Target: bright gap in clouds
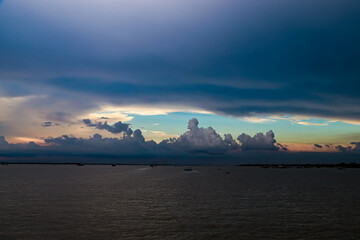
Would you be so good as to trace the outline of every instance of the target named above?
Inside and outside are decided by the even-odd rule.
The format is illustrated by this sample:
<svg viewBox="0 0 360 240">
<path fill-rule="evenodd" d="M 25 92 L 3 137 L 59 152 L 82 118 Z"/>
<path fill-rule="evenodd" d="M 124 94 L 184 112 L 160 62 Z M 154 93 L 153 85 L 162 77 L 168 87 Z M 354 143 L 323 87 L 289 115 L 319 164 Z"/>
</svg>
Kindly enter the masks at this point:
<svg viewBox="0 0 360 240">
<path fill-rule="evenodd" d="M 355 139 L 353 134 L 359 129 L 354 125 L 345 123 L 340 120 L 313 118 L 306 116 L 282 116 L 272 115 L 268 116 L 234 117 L 221 116 L 209 111 L 205 111 L 201 109 L 184 106 L 158 105 L 130 105 L 124 106 L 105 104 L 78 114 L 75 112 L 70 113 L 74 119 L 70 122 L 57 122 L 47 118 L 52 115 L 47 112 L 43 112 L 34 119 L 33 111 L 28 103 L 35 99 L 46 98 L 42 97 L 28 96 L 30 97 L 1 97 L 0 100 L 0 129 L 7 138 L 12 142 L 22 142 L 26 139 L 40 139 L 44 137 L 55 136 L 59 136 L 65 134 L 72 134 L 79 137 L 88 137 L 96 133 L 96 130 L 84 127 L 81 119 L 90 119 L 94 121 L 103 122 L 107 121 L 110 125 L 119 121 L 129 123 L 134 130 L 138 128 L 142 130 L 146 139 L 148 140 L 152 139 L 159 142 L 165 138 L 180 136 L 183 132 L 183 126 L 185 126 L 188 119 L 195 117 L 201 120 L 204 126 L 211 126 L 220 133 L 231 133 L 235 136 L 243 132 L 253 135 L 259 132 L 265 132 L 270 129 L 274 130 L 279 142 L 289 143 L 347 144 Z M 50 126 L 46 127 L 41 126 L 46 122 L 51 122 Z M 114 137 L 109 133 L 102 133 L 106 137 Z M 53 109 L 44 109 L 44 111 L 50 111 Z M 29 120 L 24 122 L 24 118 Z"/>
</svg>

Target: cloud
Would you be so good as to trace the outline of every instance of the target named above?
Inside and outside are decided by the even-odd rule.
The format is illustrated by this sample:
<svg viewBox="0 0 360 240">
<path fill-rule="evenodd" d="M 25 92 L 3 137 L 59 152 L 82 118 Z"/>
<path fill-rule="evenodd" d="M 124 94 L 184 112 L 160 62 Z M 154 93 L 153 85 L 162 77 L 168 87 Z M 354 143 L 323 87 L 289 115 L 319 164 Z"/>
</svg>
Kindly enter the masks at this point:
<svg viewBox="0 0 360 240">
<path fill-rule="evenodd" d="M 288 152 L 287 146 L 276 142 L 274 133 L 270 130 L 266 134 L 258 133 L 252 137 L 244 133 L 237 138 L 240 144 L 234 139 L 231 134 L 224 134 L 224 139 L 211 127 L 204 128 L 199 126 L 199 121 L 195 118 L 189 120 L 188 125 L 188 130 L 179 137 L 166 139 L 159 143 L 152 141 L 146 141 L 140 129 L 138 129 L 130 133 L 128 124 L 121 124 L 110 126 L 105 123 L 101 123 L 93 122 L 88 119 L 84 119 L 84 123 L 91 127 L 95 127 L 99 126 L 99 130 L 111 128 L 115 133 L 126 132 L 121 138 L 115 137 L 104 137 L 98 133 L 88 138 L 76 137 L 72 135 L 64 135 L 57 137 L 49 137 L 44 139 L 44 144 L 41 146 L 31 141 L 25 144 L 12 144 L 6 141 L 4 136 L 0 137 L 0 157 L 15 159 L 26 159 L 50 161 L 54 159 L 65 162 L 80 158 L 88 162 L 90 158 L 100 162 L 104 159 L 109 159 L 106 161 L 116 161 L 130 163 L 148 163 L 148 161 L 160 161 L 169 164 L 191 164 L 189 163 L 206 164 L 212 163 L 221 164 L 226 163 L 230 164 L 247 163 L 251 163 L 253 160 L 262 163 L 270 161 L 269 158 L 274 161 L 290 162 L 295 161 L 306 162 L 312 159 L 325 162 L 334 161 L 352 161 L 358 157 L 360 142 L 352 142 L 355 148 L 340 146 L 335 147 L 340 151 L 336 153 L 325 153 L 322 155 Z"/>
<path fill-rule="evenodd" d="M 301 122 L 297 122 L 297 124 L 308 126 L 326 126 L 329 124 L 325 123 L 319 123 L 307 122 L 299 121 Z"/>
<path fill-rule="evenodd" d="M 4 136 L 0 136 L 0 150 L 1 148 L 0 156 L 12 156 L 12 155 L 16 156 L 21 155 L 27 151 L 28 150 L 38 150 L 42 147 L 41 146 L 32 141 L 31 141 L 27 143 L 22 143 L 14 144 L 7 142 Z M 11 152 L 6 152 L 9 151 Z"/>
<path fill-rule="evenodd" d="M 189 131 L 186 132 L 179 137 L 174 143 L 176 147 L 179 147 L 186 151 L 195 152 L 201 152 L 215 154 L 220 154 L 230 150 L 231 149 L 235 149 L 239 146 L 232 138 L 231 134 L 225 134 L 225 140 L 222 139 L 219 134 L 217 134 L 215 130 L 211 127 L 206 128 L 198 127 L 199 121 L 195 118 L 189 120 L 188 127 Z"/>
<path fill-rule="evenodd" d="M 100 113 L 113 114 L 129 114 L 145 116 L 164 115 L 166 115 L 170 113 L 179 112 L 201 113 L 204 114 L 212 114 L 212 112 L 207 111 L 199 109 L 194 106 L 193 107 L 189 106 L 182 106 L 162 104 L 157 104 L 155 107 L 152 103 L 151 105 L 147 104 L 142 104 L 140 105 L 118 105 L 120 106 L 107 105 L 102 107 Z"/>
<path fill-rule="evenodd" d="M 349 144 L 354 145 L 355 145 L 354 147 L 350 146 L 346 146 L 340 145 L 335 146 L 336 149 L 341 152 L 345 152 L 360 153 L 360 142 L 352 142 Z"/>
<path fill-rule="evenodd" d="M 48 138 L 44 139 L 45 143 L 49 143 L 61 145 L 68 145 L 72 146 L 76 145 L 83 140 L 81 138 L 79 139 L 73 136 L 63 135 L 60 137 L 52 138 Z"/>
<path fill-rule="evenodd" d="M 120 138 L 103 138 L 99 133 L 90 138 L 81 138 L 70 135 L 63 135 L 59 137 L 49 137 L 44 139 L 46 146 L 40 148 L 44 151 L 57 152 L 83 153 L 88 152 L 94 154 L 112 154 L 118 156 L 140 156 L 144 155 L 149 156 L 203 156 L 217 155 L 228 156 L 235 156 L 244 152 L 250 151 L 259 152 L 269 151 L 273 152 L 278 151 L 288 151 L 287 146 L 276 142 L 275 135 L 271 129 L 266 134 L 258 133 L 252 137 L 244 133 L 238 136 L 239 143 L 233 138 L 231 134 L 224 134 L 223 138 L 211 127 L 204 128 L 199 126 L 199 121 L 195 118 L 191 118 L 188 123 L 188 131 L 184 132 L 180 137 L 165 139 L 158 144 L 153 141 L 146 141 L 140 129 L 132 131 L 128 124 L 118 122 L 111 126 L 106 123 L 98 122 L 93 122 L 88 119 L 84 119 L 83 123 L 90 127 L 94 127 L 100 130 L 106 130 L 115 134 L 120 133 L 126 133 Z M 16 146 L 6 142 L 4 137 L 0 141 L 3 148 L 9 147 L 13 148 Z M 351 149 L 341 146 L 337 146 L 338 151 L 346 152 Z"/>
<path fill-rule="evenodd" d="M 52 126 L 52 122 L 43 122 L 41 125 L 44 127 L 48 127 Z"/>
<path fill-rule="evenodd" d="M 69 150 L 72 152 L 87 152 L 101 154 L 118 154 L 122 155 L 126 154 L 131 155 L 137 155 L 146 154 L 147 152 L 142 151 L 142 148 L 147 145 L 153 145 L 154 141 L 148 141 L 146 142 L 140 130 L 136 129 L 131 135 L 126 135 L 122 138 L 104 138 L 99 134 L 94 134 L 93 137 L 87 138 L 78 138 L 74 136 L 65 135 L 55 138 L 51 137 L 44 139 L 45 143 L 49 144 L 47 147 L 51 149 L 64 149 Z M 152 149 L 148 149 L 149 151 Z"/>
<path fill-rule="evenodd" d="M 280 149 L 278 150 L 287 151 L 289 150 L 287 145 L 279 144 L 281 143 L 276 143 L 275 145 Z"/>
<path fill-rule="evenodd" d="M 317 148 L 323 148 L 323 146 L 319 144 L 314 144 L 314 147 Z"/>
<path fill-rule="evenodd" d="M 239 148 L 239 144 L 234 140 L 231 134 L 224 134 L 224 144 L 227 146 L 232 150 L 237 149 Z"/>
<path fill-rule="evenodd" d="M 136 141 L 144 143 L 145 141 L 145 140 L 142 134 L 141 130 L 137 129 L 133 132 L 133 137 Z"/>
<path fill-rule="evenodd" d="M 352 142 L 349 144 L 355 145 L 355 147 L 351 150 L 358 152 L 360 152 L 360 142 Z"/>
<path fill-rule="evenodd" d="M 164 140 L 158 144 L 153 141 L 146 141 L 140 129 L 133 131 L 129 128 L 129 124 L 118 122 L 111 126 L 106 123 L 94 122 L 86 118 L 82 121 L 89 127 L 94 127 L 100 130 L 106 130 L 113 133 L 126 133 L 120 138 L 103 138 L 99 133 L 90 138 L 80 138 L 70 135 L 63 135 L 59 137 L 50 137 L 43 139 L 47 146 L 40 147 L 43 152 L 51 152 L 56 153 L 63 152 L 83 154 L 86 152 L 94 154 L 112 154 L 120 156 L 124 155 L 129 156 L 140 156 L 144 155 L 159 156 L 174 156 L 203 154 L 207 155 L 220 154 L 224 154 L 239 150 L 239 145 L 230 134 L 225 134 L 223 139 L 212 127 L 204 128 L 198 126 L 199 121 L 195 118 L 189 120 L 188 126 L 188 130 L 178 138 L 171 138 Z M 7 146 L 12 144 L 7 143 L 4 137 L 1 137 L 0 142 L 1 146 Z"/>
<path fill-rule="evenodd" d="M 102 130 L 106 130 L 112 133 L 116 134 L 123 133 L 129 136 L 133 133 L 132 129 L 130 127 L 129 128 L 130 124 L 122 123 L 121 121 L 117 122 L 113 125 L 112 126 L 108 125 L 107 121 L 103 122 L 105 123 L 99 122 L 93 122 L 89 119 L 83 119 L 83 123 L 87 125 L 89 127 L 94 127 L 97 129 Z"/>
<path fill-rule="evenodd" d="M 0 17 L 0 72 L 1 76 L 0 91 L 3 96 L 28 96 L 46 93 L 47 99 L 31 106 L 46 113 L 55 112 L 66 112 L 75 116 L 80 110 L 85 112 L 100 103 L 106 105 L 159 105 L 180 106 L 184 109 L 196 109 L 214 113 L 240 117 L 265 116 L 271 114 L 303 115 L 356 122 L 360 121 L 359 96 L 359 76 L 360 32 L 355 30 L 360 26 L 359 1 L 349 0 L 340 4 L 323 0 L 315 1 L 311 0 L 297 1 L 278 0 L 277 5 L 270 1 L 232 0 L 224 2 L 219 0 L 210 1 L 153 1 L 151 7 L 139 10 L 139 1 L 109 1 L 105 4 L 97 1 L 59 1 L 51 4 L 47 1 L 26 2 L 17 0 L 3 2 Z M 150 112 L 134 109 L 134 113 L 149 115 L 156 114 L 166 114 L 166 110 L 158 112 L 155 106 Z M 56 115 L 51 121 L 61 122 L 70 120 Z M 149 2 L 140 1 L 145 7 Z M 249 120 L 265 121 L 261 118 Z M 89 13 L 85 17 L 83 11 Z"/>
<path fill-rule="evenodd" d="M 9 144 L 6 140 L 4 136 L 0 136 L 0 147 L 3 146 L 8 146 Z"/>
<path fill-rule="evenodd" d="M 95 112 L 87 113 L 80 116 L 78 117 L 81 119 L 94 119 L 105 120 L 109 120 L 113 122 L 118 121 L 127 122 L 125 121 L 130 121 L 134 118 L 133 117 L 121 112 L 114 108 L 111 108 L 107 106 L 101 106 L 103 107 L 99 107 L 99 109 L 94 109 Z"/>
<path fill-rule="evenodd" d="M 99 134 L 95 134 L 89 138 L 77 138 L 73 136 L 64 135 L 60 137 L 52 138 L 47 138 L 43 141 L 50 145 L 43 147 L 44 151 L 56 154 L 60 149 L 64 155 L 75 155 L 84 156 L 82 155 L 95 156 L 134 157 L 146 157 L 150 156 L 153 157 L 162 156 L 163 153 L 158 145 L 153 141 L 145 141 L 144 137 L 139 129 L 136 129 L 131 136 L 124 135 L 123 138 L 106 138 Z"/>
<path fill-rule="evenodd" d="M 244 150 L 279 150 L 279 147 L 275 145 L 276 141 L 274 137 L 276 137 L 275 136 L 272 130 L 269 130 L 265 135 L 262 133 L 258 133 L 253 137 L 250 136 L 244 133 L 240 135 L 237 139 L 238 139 L 241 144 L 242 142 L 241 149 Z"/>
<path fill-rule="evenodd" d="M 87 139 L 66 135 L 54 138 L 46 138 L 44 141 L 51 146 L 59 148 L 64 148 L 72 152 L 87 151 L 108 154 L 138 156 L 146 155 L 157 156 L 169 156 L 194 155 L 200 154 L 211 155 L 216 154 L 216 155 L 229 153 L 238 150 L 239 146 L 230 134 L 226 134 L 223 140 L 212 127 L 204 128 L 198 126 L 199 122 L 194 118 L 189 120 L 188 126 L 188 130 L 178 138 L 171 138 L 164 140 L 158 144 L 153 141 L 146 141 L 143 136 L 141 130 L 138 129 L 130 134 L 125 135 L 121 138 L 103 138 L 100 134 L 96 134 L 91 138 Z M 94 123 L 87 118 L 82 121 L 89 127 L 95 127 L 99 129 L 108 129 L 109 125 Z M 114 132 L 124 132 L 128 127 Z"/>
<path fill-rule="evenodd" d="M 243 117 L 242 120 L 253 123 L 260 123 L 271 122 L 275 122 L 277 121 L 273 119 L 263 118 L 252 116 L 248 116 L 250 117 Z"/>
<path fill-rule="evenodd" d="M 339 150 L 337 151 L 343 152 L 347 152 L 351 150 L 352 149 L 351 146 L 346 146 L 338 145 L 334 147 L 337 149 Z"/>
</svg>

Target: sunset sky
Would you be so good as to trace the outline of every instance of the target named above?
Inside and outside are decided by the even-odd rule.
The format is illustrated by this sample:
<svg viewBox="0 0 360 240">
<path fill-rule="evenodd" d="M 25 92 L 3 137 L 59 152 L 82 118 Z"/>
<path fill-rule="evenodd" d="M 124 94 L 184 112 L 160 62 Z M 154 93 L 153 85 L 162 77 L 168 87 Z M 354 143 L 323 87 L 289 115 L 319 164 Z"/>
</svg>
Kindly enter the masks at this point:
<svg viewBox="0 0 360 240">
<path fill-rule="evenodd" d="M 4 0 L 0 2 L 0 137 L 0 156 L 8 157 L 23 152 L 49 151 L 54 153 L 66 144 L 54 140 L 64 135 L 90 142 L 99 134 L 105 139 L 115 139 L 144 137 L 146 141 L 155 140 L 154 150 L 164 139 L 174 139 L 167 143 L 178 147 L 165 150 L 167 156 L 193 147 L 191 154 L 226 154 L 231 151 L 268 150 L 299 152 L 350 152 L 356 155 L 360 150 L 360 0 L 256 0 L 150 0 L 67 0 L 57 1 L 35 0 L 30 1 Z M 150 154 L 152 146 L 144 142 L 144 153 L 134 147 L 135 152 Z M 237 145 L 227 142 L 225 134 L 230 134 Z M 198 125 L 190 129 L 191 119 L 197 119 Z M 244 133 L 250 136 L 250 141 L 238 137 Z M 270 130 L 274 133 L 274 137 L 265 134 Z M 224 144 L 221 151 L 211 152 Z M 70 152 L 77 152 L 75 143 Z M 258 133 L 264 133 L 259 137 L 253 137 Z M 105 153 L 105 147 L 98 152 Z"/>
</svg>

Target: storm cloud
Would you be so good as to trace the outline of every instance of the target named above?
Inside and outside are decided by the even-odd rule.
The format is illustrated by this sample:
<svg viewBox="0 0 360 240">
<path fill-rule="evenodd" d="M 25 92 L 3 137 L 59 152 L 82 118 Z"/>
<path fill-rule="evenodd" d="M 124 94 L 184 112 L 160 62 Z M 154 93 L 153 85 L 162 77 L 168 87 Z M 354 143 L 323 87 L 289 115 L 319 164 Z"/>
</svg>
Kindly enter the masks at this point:
<svg viewBox="0 0 360 240">
<path fill-rule="evenodd" d="M 78 0 L 73 2 L 69 0 L 53 2 L 42 0 L 28 2 L 13 0 L 3 2 L 0 6 L 0 94 L 4 96 L 42 96 L 48 100 L 41 99 L 28 106 L 51 114 L 55 106 L 57 110 L 72 115 L 85 109 L 90 109 L 100 102 L 118 105 L 135 104 L 162 104 L 192 106 L 220 114 L 234 116 L 251 116 L 275 114 L 293 114 L 360 121 L 359 95 L 360 56 L 360 2 L 356 0 L 340 1 L 319 0 L 289 1 L 285 0 L 273 1 L 230 0 L 225 2 L 220 0 L 180 1 L 151 1 L 151 8 L 148 1 L 118 1 L 112 0 L 104 2 Z M 54 121 L 65 121 L 60 115 Z"/>
</svg>

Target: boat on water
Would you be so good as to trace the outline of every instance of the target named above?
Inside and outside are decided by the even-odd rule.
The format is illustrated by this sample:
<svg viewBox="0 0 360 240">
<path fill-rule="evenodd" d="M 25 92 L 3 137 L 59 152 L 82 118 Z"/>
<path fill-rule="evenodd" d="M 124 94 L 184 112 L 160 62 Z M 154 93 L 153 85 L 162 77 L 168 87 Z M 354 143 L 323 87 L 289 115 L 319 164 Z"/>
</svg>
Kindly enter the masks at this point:
<svg viewBox="0 0 360 240">
<path fill-rule="evenodd" d="M 188 167 L 183 170 L 185 171 L 192 171 L 192 168 L 190 167 Z"/>
</svg>

